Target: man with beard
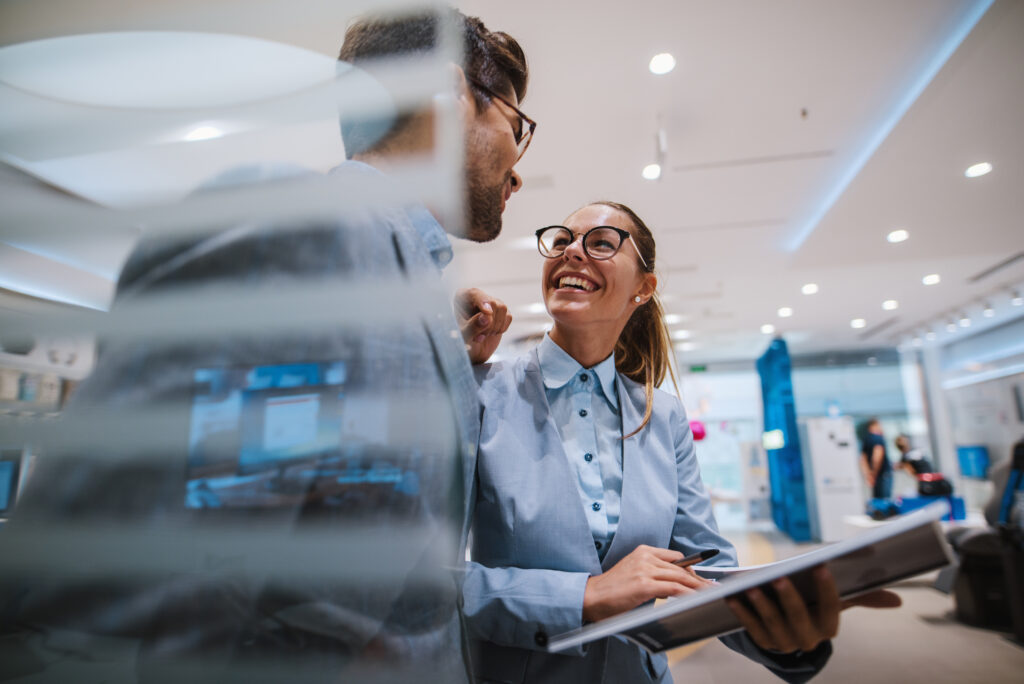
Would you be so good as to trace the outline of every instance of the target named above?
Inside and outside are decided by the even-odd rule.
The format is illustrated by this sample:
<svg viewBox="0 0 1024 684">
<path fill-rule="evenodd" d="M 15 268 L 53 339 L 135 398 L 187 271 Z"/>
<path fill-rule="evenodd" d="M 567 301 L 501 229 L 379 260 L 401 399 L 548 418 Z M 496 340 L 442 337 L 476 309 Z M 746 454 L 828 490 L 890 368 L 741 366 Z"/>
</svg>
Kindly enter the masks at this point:
<svg viewBox="0 0 1024 684">
<path fill-rule="evenodd" d="M 469 678 L 458 576 L 464 557 L 480 421 L 475 383 L 448 297 L 440 297 L 440 270 L 452 257 L 446 231 L 479 242 L 498 236 L 504 204 L 522 184 L 514 169 L 536 125 L 517 109 L 529 79 L 523 51 L 509 35 L 489 31 L 480 20 L 453 11 L 360 20 L 348 30 L 340 58 L 370 72 L 383 57 L 413 58 L 436 49 L 444 28 L 462 37 L 464 59 L 450 66 L 455 87 L 436 96 L 454 103 L 465 133 L 466 216 L 448 217 L 407 199 L 412 194 L 387 175 L 404 162 L 434 150 L 434 103 L 387 121 L 341 119 L 348 160 L 331 173 L 344 197 L 335 216 L 294 223 L 233 225 L 203 236 L 168 234 L 143 238 L 121 273 L 113 313 L 124 316 L 189 292 L 189 302 L 222 297 L 267 297 L 266 328 L 249 318 L 215 336 L 115 339 L 103 347 L 94 370 L 65 409 L 65 426 L 106 425 L 136 412 L 159 418 L 164 429 L 146 445 L 111 434 L 101 457 L 76 444 L 42 457 L 7 530 L 0 555 L 14 556 L 48 540 L 43 532 L 77 525 L 103 542 L 87 573 L 46 573 L 0 584 L 0 633 L 21 632 L 32 664 L 59 663 L 51 679 L 100 680 L 124 668 L 107 650 L 115 643 L 140 681 L 465 681 Z M 465 326 L 474 358 L 488 354 L 509 324 L 502 304 L 471 291 L 461 305 L 478 312 Z M 278 322 L 314 294 L 334 308 L 329 315 L 290 328 Z M 310 449 L 299 462 L 289 460 L 298 449 Z M 303 444 L 302 431 L 313 433 L 313 447 Z"/>
</svg>

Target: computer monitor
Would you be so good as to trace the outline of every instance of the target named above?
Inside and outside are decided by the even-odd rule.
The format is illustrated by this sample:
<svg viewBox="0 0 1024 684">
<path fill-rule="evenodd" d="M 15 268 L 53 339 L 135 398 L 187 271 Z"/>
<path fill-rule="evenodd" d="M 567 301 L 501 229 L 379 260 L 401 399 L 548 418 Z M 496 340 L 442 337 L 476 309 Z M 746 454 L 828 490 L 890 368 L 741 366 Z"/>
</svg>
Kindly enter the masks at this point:
<svg viewBox="0 0 1024 684">
<path fill-rule="evenodd" d="M 314 465 L 339 456 L 342 448 L 341 429 L 346 371 L 345 362 L 331 362 L 266 366 L 200 369 L 196 371 L 189 441 L 187 506 L 194 508 L 213 508 L 243 505 L 258 504 L 258 494 L 280 488 L 295 465 Z M 247 490 L 248 483 L 259 483 Z"/>
<path fill-rule="evenodd" d="M 0 450 L 0 516 L 6 516 L 13 509 L 17 495 L 22 454 L 21 450 Z"/>
</svg>

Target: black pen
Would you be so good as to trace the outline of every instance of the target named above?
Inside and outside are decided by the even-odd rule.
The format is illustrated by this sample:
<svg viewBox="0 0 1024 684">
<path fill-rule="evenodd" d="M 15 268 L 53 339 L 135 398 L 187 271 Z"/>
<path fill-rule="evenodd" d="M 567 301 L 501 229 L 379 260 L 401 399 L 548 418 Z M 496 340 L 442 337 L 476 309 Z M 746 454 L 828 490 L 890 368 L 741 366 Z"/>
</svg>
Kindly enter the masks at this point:
<svg viewBox="0 0 1024 684">
<path fill-rule="evenodd" d="M 684 568 L 712 558 L 719 553 L 719 549 L 706 549 L 699 552 L 681 559 L 673 562 L 673 564 Z"/>
</svg>

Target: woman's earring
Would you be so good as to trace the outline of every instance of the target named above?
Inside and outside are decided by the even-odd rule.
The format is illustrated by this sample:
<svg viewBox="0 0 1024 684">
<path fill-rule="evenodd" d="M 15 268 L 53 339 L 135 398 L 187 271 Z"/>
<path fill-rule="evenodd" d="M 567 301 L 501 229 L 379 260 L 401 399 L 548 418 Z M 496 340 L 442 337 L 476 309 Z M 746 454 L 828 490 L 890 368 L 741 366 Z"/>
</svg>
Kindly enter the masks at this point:
<svg viewBox="0 0 1024 684">
<path fill-rule="evenodd" d="M 642 300 L 641 296 L 638 295 L 634 297 L 634 301 L 639 304 Z"/>
</svg>

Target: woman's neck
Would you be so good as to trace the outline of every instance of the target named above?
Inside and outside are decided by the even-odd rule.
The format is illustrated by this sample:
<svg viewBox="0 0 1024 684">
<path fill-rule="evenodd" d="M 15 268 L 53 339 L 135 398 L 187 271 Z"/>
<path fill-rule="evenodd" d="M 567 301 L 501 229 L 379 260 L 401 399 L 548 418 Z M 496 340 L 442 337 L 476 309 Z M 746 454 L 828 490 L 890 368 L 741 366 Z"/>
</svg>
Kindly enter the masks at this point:
<svg viewBox="0 0 1024 684">
<path fill-rule="evenodd" d="M 586 368 L 591 368 L 603 361 L 613 352 L 618 336 L 603 335 L 595 331 L 565 331 L 556 323 L 549 334 L 552 340 L 582 366 Z"/>
</svg>

